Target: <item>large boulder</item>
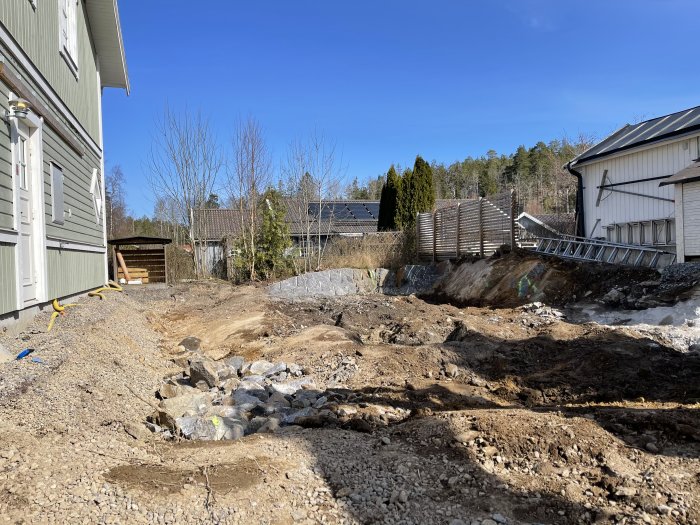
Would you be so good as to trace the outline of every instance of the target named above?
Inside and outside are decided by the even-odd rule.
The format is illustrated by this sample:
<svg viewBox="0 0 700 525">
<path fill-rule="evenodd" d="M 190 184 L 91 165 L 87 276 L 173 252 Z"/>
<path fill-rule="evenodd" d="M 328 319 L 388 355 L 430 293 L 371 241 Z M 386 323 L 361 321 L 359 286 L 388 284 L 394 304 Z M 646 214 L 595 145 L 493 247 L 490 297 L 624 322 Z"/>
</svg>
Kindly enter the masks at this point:
<svg viewBox="0 0 700 525">
<path fill-rule="evenodd" d="M 216 416 L 199 417 L 195 416 L 181 417 L 176 420 L 177 429 L 183 437 L 188 439 L 210 441 L 225 439 L 237 439 L 243 436 L 245 432 L 245 425 L 239 420 Z"/>
<path fill-rule="evenodd" d="M 270 385 L 270 389 L 275 392 L 285 395 L 290 395 L 302 390 L 315 389 L 316 387 L 314 380 L 309 377 L 289 381 L 285 383 L 274 383 Z"/>
<path fill-rule="evenodd" d="M 214 363 L 209 360 L 202 359 L 200 360 L 196 360 L 190 361 L 190 383 L 196 387 L 198 382 L 203 381 L 210 388 L 219 386 L 219 378 L 217 369 Z"/>
<path fill-rule="evenodd" d="M 232 356 L 222 360 L 227 366 L 236 371 L 239 375 L 245 364 L 245 359 L 240 356 Z"/>
<path fill-rule="evenodd" d="M 247 375 L 265 375 L 268 370 L 272 369 L 275 365 L 269 361 L 263 360 L 259 360 L 251 363 L 244 368 L 244 373 Z"/>
<path fill-rule="evenodd" d="M 210 397 L 205 393 L 188 392 L 172 398 L 164 399 L 160 402 L 160 410 L 174 418 L 181 417 L 186 414 L 201 414 L 206 412 L 210 406 Z"/>
<path fill-rule="evenodd" d="M 201 339 L 193 336 L 190 336 L 183 339 L 178 345 L 181 346 L 186 350 L 190 352 L 201 353 Z"/>
</svg>

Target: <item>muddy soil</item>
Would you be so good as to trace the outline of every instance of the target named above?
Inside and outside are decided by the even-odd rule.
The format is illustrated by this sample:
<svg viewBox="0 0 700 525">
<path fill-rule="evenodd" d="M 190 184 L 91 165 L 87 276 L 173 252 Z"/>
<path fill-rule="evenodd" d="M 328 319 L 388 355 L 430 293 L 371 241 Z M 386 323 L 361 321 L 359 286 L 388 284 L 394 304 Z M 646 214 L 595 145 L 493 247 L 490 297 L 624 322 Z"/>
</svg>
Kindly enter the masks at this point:
<svg viewBox="0 0 700 525">
<path fill-rule="evenodd" d="M 464 523 L 699 523 L 700 511 L 700 354 L 674 350 L 665 332 L 567 321 L 563 313 L 548 307 L 462 307 L 409 297 L 364 296 L 289 302 L 269 299 L 263 287 L 234 287 L 221 283 L 197 283 L 159 291 L 138 290 L 108 296 L 104 301 L 85 299 L 46 335 L 47 316 L 39 316 L 31 328 L 16 338 L 0 335 L 0 343 L 16 352 L 30 345 L 43 363 L 21 360 L 0 367 L 0 523 L 429 523 L 458 525 Z M 156 391 L 163 378 L 180 370 L 175 361 L 180 341 L 189 336 L 200 338 L 203 353 L 216 360 L 232 355 L 298 363 L 323 391 L 343 397 L 347 410 L 361 414 L 366 424 L 356 429 L 286 427 L 273 434 L 255 434 L 227 442 L 168 441 L 148 431 L 144 423 L 157 405 Z"/>
<path fill-rule="evenodd" d="M 614 306 L 642 309 L 665 304 L 673 304 L 689 297 L 700 278 L 700 268 L 696 265 L 673 265 L 662 270 L 640 267 L 623 266 L 600 263 L 594 264 L 582 264 L 569 260 L 540 256 L 524 249 L 502 255 L 498 255 L 484 259 L 466 258 L 453 264 L 447 263 L 446 276 L 428 296 L 439 303 L 450 303 L 460 306 L 487 306 L 512 307 L 535 301 L 543 301 L 550 305 L 562 306 L 585 300 L 591 301 L 603 299 Z M 615 301 L 604 297 L 614 289 L 619 296 Z"/>
</svg>

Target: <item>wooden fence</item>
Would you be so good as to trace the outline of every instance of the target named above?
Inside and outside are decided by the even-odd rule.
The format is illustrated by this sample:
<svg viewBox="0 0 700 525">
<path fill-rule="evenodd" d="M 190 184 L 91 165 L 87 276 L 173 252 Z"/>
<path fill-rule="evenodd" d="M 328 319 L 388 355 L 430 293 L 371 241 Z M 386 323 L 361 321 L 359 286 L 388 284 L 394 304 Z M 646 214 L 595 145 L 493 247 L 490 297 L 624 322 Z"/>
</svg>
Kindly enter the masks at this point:
<svg viewBox="0 0 700 525">
<path fill-rule="evenodd" d="M 442 260 L 458 258 L 465 255 L 491 255 L 502 245 L 516 246 L 520 232 L 515 220 L 520 211 L 515 192 L 511 191 L 486 198 L 467 200 L 431 213 L 419 213 L 416 221 L 417 249 L 418 257 L 422 259 Z"/>
</svg>

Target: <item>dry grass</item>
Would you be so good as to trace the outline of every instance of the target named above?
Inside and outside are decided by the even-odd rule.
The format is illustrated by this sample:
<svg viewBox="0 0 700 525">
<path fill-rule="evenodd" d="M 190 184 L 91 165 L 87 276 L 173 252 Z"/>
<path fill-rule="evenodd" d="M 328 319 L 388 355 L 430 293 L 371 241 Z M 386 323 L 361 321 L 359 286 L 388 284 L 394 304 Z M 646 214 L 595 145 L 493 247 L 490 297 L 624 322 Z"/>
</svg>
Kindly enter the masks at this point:
<svg viewBox="0 0 700 525">
<path fill-rule="evenodd" d="M 413 258 L 409 240 L 403 232 L 383 232 L 359 237 L 341 237 L 331 240 L 326 247 L 323 259 L 323 267 L 328 268 L 342 268 L 346 267 L 362 269 L 385 268 L 395 268 L 407 263 Z"/>
</svg>

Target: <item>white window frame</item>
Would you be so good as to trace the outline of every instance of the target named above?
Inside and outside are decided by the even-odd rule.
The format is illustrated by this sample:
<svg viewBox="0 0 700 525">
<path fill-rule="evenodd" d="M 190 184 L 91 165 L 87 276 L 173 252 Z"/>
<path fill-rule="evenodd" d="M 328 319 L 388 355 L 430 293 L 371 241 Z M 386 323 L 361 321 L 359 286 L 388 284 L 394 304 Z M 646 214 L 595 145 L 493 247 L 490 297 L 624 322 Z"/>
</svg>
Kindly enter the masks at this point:
<svg viewBox="0 0 700 525">
<path fill-rule="evenodd" d="M 77 79 L 79 71 L 78 60 L 77 16 L 78 6 L 81 0 L 58 0 L 59 32 L 59 54 L 63 57 L 71 71 Z"/>
<path fill-rule="evenodd" d="M 53 224 L 60 225 L 64 225 L 65 221 L 65 205 L 64 182 L 65 175 L 63 169 L 57 164 L 51 161 L 50 165 L 51 183 L 52 222 Z"/>
<path fill-rule="evenodd" d="M 92 197 L 96 223 L 99 224 L 102 213 L 102 205 L 103 201 L 101 179 L 100 181 L 99 173 L 97 169 L 93 169 L 93 171 L 90 188 L 90 193 Z"/>
</svg>

